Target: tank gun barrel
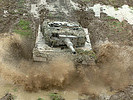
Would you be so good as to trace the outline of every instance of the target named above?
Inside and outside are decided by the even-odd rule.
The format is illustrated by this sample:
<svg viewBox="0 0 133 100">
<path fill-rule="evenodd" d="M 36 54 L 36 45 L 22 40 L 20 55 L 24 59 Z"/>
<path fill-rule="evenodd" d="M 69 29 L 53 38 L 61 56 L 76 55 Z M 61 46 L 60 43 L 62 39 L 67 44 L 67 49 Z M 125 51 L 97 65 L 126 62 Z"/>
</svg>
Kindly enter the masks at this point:
<svg viewBox="0 0 133 100">
<path fill-rule="evenodd" d="M 70 48 L 73 54 L 76 54 L 76 52 L 73 46 L 73 44 L 70 40 L 69 38 L 65 38 L 64 41 L 68 48 Z"/>
</svg>

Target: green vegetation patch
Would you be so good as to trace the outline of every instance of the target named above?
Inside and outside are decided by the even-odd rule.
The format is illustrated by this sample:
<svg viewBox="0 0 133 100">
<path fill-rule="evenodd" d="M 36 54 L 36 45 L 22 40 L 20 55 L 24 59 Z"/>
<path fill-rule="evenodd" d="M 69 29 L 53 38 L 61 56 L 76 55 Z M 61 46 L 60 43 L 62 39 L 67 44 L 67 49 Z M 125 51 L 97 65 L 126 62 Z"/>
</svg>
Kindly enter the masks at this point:
<svg viewBox="0 0 133 100">
<path fill-rule="evenodd" d="M 46 100 L 44 99 L 39 97 L 37 100 Z"/>
<path fill-rule="evenodd" d="M 120 32 L 122 32 L 124 30 L 123 25 L 124 27 L 124 22 L 115 21 L 111 21 L 110 23 L 109 21 L 109 27 L 115 31 Z"/>
<path fill-rule="evenodd" d="M 111 3 L 115 3 L 117 1 L 115 0 L 107 0 Z"/>
<path fill-rule="evenodd" d="M 110 16 L 106 16 L 105 18 L 104 16 L 104 20 L 115 20 L 115 18 Z"/>
<path fill-rule="evenodd" d="M 18 89 L 17 88 L 13 88 L 13 89 L 14 92 L 18 92 Z"/>
<path fill-rule="evenodd" d="M 26 20 L 22 19 L 18 22 L 18 23 L 14 31 L 15 33 L 20 34 L 25 36 L 30 35 L 31 35 L 32 31 L 30 27 L 30 22 Z"/>
<path fill-rule="evenodd" d="M 120 9 L 116 7 L 114 8 L 116 11 Z"/>
<path fill-rule="evenodd" d="M 18 4 L 20 7 L 24 6 L 25 0 L 19 0 L 18 3 Z"/>
<path fill-rule="evenodd" d="M 60 94 L 54 93 L 50 93 L 49 95 L 51 100 L 66 100 L 62 98 Z"/>
</svg>

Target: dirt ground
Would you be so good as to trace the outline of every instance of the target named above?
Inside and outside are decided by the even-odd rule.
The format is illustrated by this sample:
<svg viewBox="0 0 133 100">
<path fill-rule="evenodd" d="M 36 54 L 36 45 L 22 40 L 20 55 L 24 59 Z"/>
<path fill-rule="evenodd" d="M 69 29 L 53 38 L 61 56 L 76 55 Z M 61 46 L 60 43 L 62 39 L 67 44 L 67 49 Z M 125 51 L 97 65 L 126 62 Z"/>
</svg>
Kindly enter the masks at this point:
<svg viewBox="0 0 133 100">
<path fill-rule="evenodd" d="M 125 4 L 131 6 L 133 6 L 133 4 L 132 0 L 82 0 L 80 1 L 88 2 L 92 5 L 96 4 L 97 3 L 108 5 L 111 5 L 115 7 L 120 7 Z"/>
<path fill-rule="evenodd" d="M 30 22 L 30 26 L 32 30 L 32 31 L 34 35 L 37 30 L 36 26 L 37 28 L 36 24 L 38 24 L 38 23 L 32 16 L 29 12 L 30 8 L 30 5 L 25 5 L 25 3 L 29 3 L 29 4 L 33 2 L 32 0 L 28 2 L 29 1 L 23 0 L 18 0 L 16 3 L 16 0 L 1 0 L 0 3 L 0 32 L 3 33 L 13 33 L 16 26 L 19 21 L 23 19 L 28 21 Z"/>
<path fill-rule="evenodd" d="M 111 42 L 115 42 L 119 43 L 123 45 L 127 45 L 132 46 L 133 44 L 133 29 L 132 25 L 128 24 L 126 21 L 120 22 L 117 20 L 113 18 L 109 17 L 105 14 L 101 14 L 101 18 L 98 18 L 94 17 L 94 12 L 90 10 L 89 12 L 83 11 L 75 11 L 74 16 L 80 24 L 84 27 L 88 28 L 90 34 L 90 38 L 91 40 L 92 46 L 94 46 L 100 41 L 105 41 L 107 40 Z"/>
</svg>

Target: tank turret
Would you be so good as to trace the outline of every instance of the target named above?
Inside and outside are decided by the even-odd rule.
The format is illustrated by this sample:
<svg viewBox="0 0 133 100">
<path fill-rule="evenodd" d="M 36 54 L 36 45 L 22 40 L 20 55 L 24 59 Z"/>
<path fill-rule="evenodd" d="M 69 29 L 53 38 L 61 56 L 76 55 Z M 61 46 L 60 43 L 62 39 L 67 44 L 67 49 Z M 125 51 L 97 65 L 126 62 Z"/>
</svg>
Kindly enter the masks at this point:
<svg viewBox="0 0 133 100">
<path fill-rule="evenodd" d="M 78 24 L 66 22 L 53 21 L 55 22 L 44 22 L 42 26 L 43 26 L 42 28 L 42 32 L 44 36 L 45 42 L 47 45 L 53 48 L 61 48 L 65 47 L 63 48 L 67 47 L 71 50 L 73 54 L 76 54 L 76 50 L 73 48 L 82 47 L 85 45 L 86 39 L 86 35 L 83 29 L 84 28 L 81 28 Z"/>
</svg>

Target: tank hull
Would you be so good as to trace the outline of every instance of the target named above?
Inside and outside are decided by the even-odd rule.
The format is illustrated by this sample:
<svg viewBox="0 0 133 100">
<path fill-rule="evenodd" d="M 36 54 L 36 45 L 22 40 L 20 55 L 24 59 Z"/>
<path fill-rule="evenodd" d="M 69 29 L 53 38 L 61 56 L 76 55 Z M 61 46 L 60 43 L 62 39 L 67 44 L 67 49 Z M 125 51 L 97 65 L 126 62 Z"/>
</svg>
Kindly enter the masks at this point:
<svg viewBox="0 0 133 100">
<path fill-rule="evenodd" d="M 91 55 L 95 55 L 90 53 L 92 53 L 92 50 L 89 36 L 88 29 L 84 29 L 83 28 L 84 32 L 86 38 L 86 41 L 83 42 L 85 42 L 84 45 L 77 47 L 79 46 L 75 46 L 78 44 L 72 41 L 70 46 L 67 44 L 66 46 L 60 46 L 62 47 L 58 46 L 54 47 L 48 45 L 47 41 L 46 43 L 46 38 L 44 34 L 45 34 L 42 30 L 40 25 L 39 24 L 38 32 L 36 38 L 35 46 L 33 50 L 33 60 L 36 61 L 49 63 L 51 61 L 55 59 L 53 58 L 57 58 L 61 56 L 62 56 L 66 57 L 71 60 L 77 64 L 88 65 L 95 65 L 95 58 Z M 76 52 L 78 53 L 74 54 L 72 53 L 73 49 L 75 53 Z M 64 39 L 64 40 L 67 40 L 68 37 Z M 69 41 L 71 40 L 67 41 L 66 42 L 71 42 Z M 69 48 L 72 47 L 72 49 Z M 80 53 L 78 52 L 79 50 L 80 52 Z M 82 42 L 77 42 L 80 43 Z M 64 38 L 64 36 L 62 37 Z M 65 41 L 63 42 L 65 43 Z M 73 46 L 74 44 L 74 48 Z M 87 55 L 86 53 L 87 51 Z M 68 45 L 68 48 L 67 46 Z"/>
</svg>

